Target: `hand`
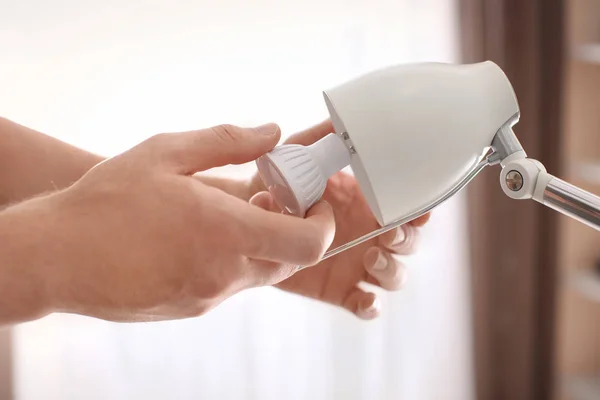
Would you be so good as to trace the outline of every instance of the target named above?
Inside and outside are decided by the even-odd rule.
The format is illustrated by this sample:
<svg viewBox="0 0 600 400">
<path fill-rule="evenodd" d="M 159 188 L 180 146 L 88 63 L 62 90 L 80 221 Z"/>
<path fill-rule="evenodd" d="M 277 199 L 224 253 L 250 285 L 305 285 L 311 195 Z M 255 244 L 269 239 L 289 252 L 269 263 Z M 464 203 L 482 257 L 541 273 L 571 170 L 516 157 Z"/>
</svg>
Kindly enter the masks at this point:
<svg viewBox="0 0 600 400">
<path fill-rule="evenodd" d="M 303 270 L 276 285 L 282 289 L 339 306 L 346 309 L 363 319 L 372 319 L 379 315 L 379 303 L 375 294 L 366 292 L 357 285 L 362 281 L 379 286 L 387 290 L 399 290 L 406 279 L 406 267 L 397 256 L 410 254 L 415 250 L 418 240 L 419 228 L 429 220 L 429 213 L 414 221 L 321 262 L 314 267 Z M 330 178 L 323 199 L 330 203 L 333 208 L 336 222 L 336 233 L 332 248 L 338 246 L 379 228 L 354 178 L 350 175 L 340 172 Z M 293 136 L 286 142 L 307 145 L 311 144 L 332 132 L 333 128 L 329 122 L 326 122 Z M 255 176 L 250 185 L 252 193 L 257 193 L 251 198 L 251 203 L 273 211 L 279 211 L 269 193 L 265 189 L 259 177 Z"/>
<path fill-rule="evenodd" d="M 256 129 L 222 126 L 199 131 L 158 135 L 122 154 L 99 164 L 68 189 L 9 208 L 0 222 L 12 218 L 14 227 L 24 220 L 35 221 L 39 247 L 32 254 L 35 274 L 30 282 L 38 282 L 45 301 L 45 311 L 77 313 L 115 321 L 143 321 L 183 318 L 202 314 L 238 291 L 254 286 L 275 284 L 292 275 L 298 267 L 316 264 L 333 239 L 335 226 L 331 207 L 323 201 L 313 207 L 306 219 L 269 212 L 192 178 L 193 173 L 222 165 L 243 163 L 255 159 L 269 150 L 277 143 L 280 133 L 276 125 L 270 124 Z"/>
</svg>

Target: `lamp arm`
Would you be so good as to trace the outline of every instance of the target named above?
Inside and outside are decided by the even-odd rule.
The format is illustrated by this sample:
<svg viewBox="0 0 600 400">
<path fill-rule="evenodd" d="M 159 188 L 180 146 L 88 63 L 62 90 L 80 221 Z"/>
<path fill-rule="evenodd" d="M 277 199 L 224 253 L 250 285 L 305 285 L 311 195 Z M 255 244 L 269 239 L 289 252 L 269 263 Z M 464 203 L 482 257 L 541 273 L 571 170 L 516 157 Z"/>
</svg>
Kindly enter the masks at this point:
<svg viewBox="0 0 600 400">
<path fill-rule="evenodd" d="M 526 199 L 531 198 L 544 205 L 600 231 L 600 197 L 547 173 L 543 165 L 534 159 L 520 158 L 504 164 L 500 178 L 501 187 L 508 196 L 515 199 Z"/>
<path fill-rule="evenodd" d="M 553 209 L 584 223 L 600 231 L 600 197 L 575 186 L 556 177 L 552 177 L 544 189 L 543 196 L 541 203 Z"/>
<path fill-rule="evenodd" d="M 323 260 L 336 255 L 355 246 L 356 246 L 409 222 L 425 214 L 455 195 L 477 176 L 485 167 L 492 165 L 493 161 L 488 157 L 484 157 L 476 163 L 466 175 L 442 196 L 430 204 L 425 205 L 411 214 L 391 222 L 386 225 L 348 242 L 326 252 L 322 258 Z"/>
</svg>

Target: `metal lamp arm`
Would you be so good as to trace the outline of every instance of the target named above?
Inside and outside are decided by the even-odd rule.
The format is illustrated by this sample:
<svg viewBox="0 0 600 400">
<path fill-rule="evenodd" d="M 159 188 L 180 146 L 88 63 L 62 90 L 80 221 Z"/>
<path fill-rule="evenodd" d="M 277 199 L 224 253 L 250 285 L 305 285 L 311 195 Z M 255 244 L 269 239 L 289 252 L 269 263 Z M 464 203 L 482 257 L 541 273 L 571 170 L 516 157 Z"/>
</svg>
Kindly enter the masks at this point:
<svg viewBox="0 0 600 400">
<path fill-rule="evenodd" d="M 531 198 L 559 212 L 600 231 L 600 197 L 547 173 L 543 165 L 536 160 L 525 158 L 518 159 L 504 163 L 500 177 L 500 183 L 503 190 L 509 197 L 516 199 L 527 199 Z"/>
</svg>

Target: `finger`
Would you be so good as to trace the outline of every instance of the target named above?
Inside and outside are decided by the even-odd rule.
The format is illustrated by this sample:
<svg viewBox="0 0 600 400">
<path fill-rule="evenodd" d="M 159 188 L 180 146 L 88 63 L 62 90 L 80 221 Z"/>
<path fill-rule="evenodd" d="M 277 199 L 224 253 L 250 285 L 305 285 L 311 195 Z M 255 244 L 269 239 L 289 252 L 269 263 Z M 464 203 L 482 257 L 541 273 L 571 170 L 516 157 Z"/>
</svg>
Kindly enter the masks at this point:
<svg viewBox="0 0 600 400">
<path fill-rule="evenodd" d="M 274 204 L 274 200 L 271 194 L 267 191 L 263 191 L 255 194 L 249 201 L 249 203 L 262 209 L 269 211 L 274 211 L 275 209 Z"/>
<path fill-rule="evenodd" d="M 333 126 L 330 120 L 327 120 L 305 130 L 292 135 L 285 141 L 285 144 L 291 144 L 310 145 L 316 142 L 324 137 L 329 134 L 334 132 Z"/>
<path fill-rule="evenodd" d="M 398 255 L 408 255 L 414 253 L 417 248 L 419 240 L 419 229 L 409 223 L 378 236 L 378 244 L 382 247 Z"/>
<path fill-rule="evenodd" d="M 387 290 L 399 290 L 405 283 L 407 276 L 407 271 L 405 265 L 399 260 L 387 252 L 377 247 L 373 247 L 366 251 L 363 259 L 363 263 L 365 268 L 369 275 L 373 277 L 378 285 Z M 369 283 L 376 283 L 371 281 L 368 280 Z"/>
<path fill-rule="evenodd" d="M 381 303 L 375 294 L 366 292 L 357 287 L 353 287 L 344 298 L 341 304 L 342 307 L 354 314 L 360 319 L 369 320 L 376 318 L 380 315 L 381 307 Z"/>
<path fill-rule="evenodd" d="M 303 266 L 310 266 L 318 263 L 325 252 L 332 242 L 335 232 L 335 222 L 332 208 L 327 202 L 321 201 L 312 206 L 304 219 L 293 216 L 270 212 L 256 207 L 246 210 L 243 217 L 246 226 L 243 230 L 243 236 L 239 242 L 240 250 L 248 257 L 258 259 Z"/>
<path fill-rule="evenodd" d="M 383 247 L 389 249 L 394 245 L 404 242 L 406 235 L 403 226 L 399 227 L 384 233 L 379 236 L 377 240 L 378 244 Z"/>
<path fill-rule="evenodd" d="M 291 215 L 290 213 L 281 210 L 278 206 L 273 197 L 271 193 L 267 191 L 262 191 L 255 194 L 249 201 L 249 203 L 265 210 L 272 212 L 281 213 Z"/>
<path fill-rule="evenodd" d="M 410 224 L 416 227 L 421 227 L 425 225 L 430 219 L 431 217 L 431 213 L 427 213 L 411 221 Z"/>
<path fill-rule="evenodd" d="M 298 266 L 285 264 L 281 264 L 276 262 L 264 260 L 253 259 L 250 261 L 252 268 L 252 286 L 256 287 L 274 285 L 290 277 L 299 270 Z M 262 209 L 268 211 L 275 212 L 279 211 L 275 204 L 273 197 L 267 190 L 256 194 L 249 200 L 249 203 Z"/>
<path fill-rule="evenodd" d="M 170 166 L 178 173 L 185 174 L 190 174 L 229 164 L 241 164 L 252 161 L 269 151 L 276 145 L 280 137 L 280 128 L 275 124 L 268 124 L 255 128 L 244 128 L 231 125 L 221 125 L 202 130 L 158 135 L 143 144 L 150 147 L 155 160 Z"/>
<path fill-rule="evenodd" d="M 308 145 L 313 144 L 327 135 L 334 132 L 333 126 L 330 120 L 326 120 L 314 126 L 290 136 L 285 142 L 285 144 L 295 144 Z M 252 181 L 250 191 L 254 193 L 265 189 L 263 182 L 256 174 Z"/>
</svg>

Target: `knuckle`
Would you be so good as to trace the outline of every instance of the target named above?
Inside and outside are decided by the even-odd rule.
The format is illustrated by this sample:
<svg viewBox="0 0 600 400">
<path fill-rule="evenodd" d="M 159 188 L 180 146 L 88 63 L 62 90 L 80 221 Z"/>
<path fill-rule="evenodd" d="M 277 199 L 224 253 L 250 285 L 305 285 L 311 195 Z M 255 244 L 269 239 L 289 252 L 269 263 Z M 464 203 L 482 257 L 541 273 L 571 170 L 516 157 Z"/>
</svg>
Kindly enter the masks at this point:
<svg viewBox="0 0 600 400">
<path fill-rule="evenodd" d="M 215 306 L 214 301 L 198 300 L 181 310 L 183 311 L 182 316 L 185 318 L 194 318 L 199 317 L 204 315 L 211 309 Z"/>
<path fill-rule="evenodd" d="M 304 262 L 309 265 L 314 265 L 320 262 L 326 250 L 324 241 L 317 237 L 312 237 L 307 239 L 303 255 Z"/>
<path fill-rule="evenodd" d="M 225 143 L 229 143 L 236 142 L 240 140 L 242 135 L 242 131 L 239 127 L 229 124 L 222 124 L 211 128 L 211 131 L 217 136 L 219 140 Z"/>
<path fill-rule="evenodd" d="M 146 154 L 150 156 L 155 162 L 159 162 L 173 159 L 177 160 L 179 155 L 178 156 L 177 142 L 174 138 L 173 134 L 167 133 L 160 133 L 152 136 L 145 141 L 142 145 Z"/>
<path fill-rule="evenodd" d="M 298 268 L 292 264 L 278 263 L 271 263 L 255 266 L 252 281 L 252 286 L 255 287 L 270 286 L 275 285 L 294 275 L 298 270 Z"/>
<path fill-rule="evenodd" d="M 164 149 L 170 143 L 171 139 L 171 135 L 167 133 L 160 133 L 154 135 L 149 138 L 146 142 L 151 148 L 159 150 L 160 149 Z"/>
<path fill-rule="evenodd" d="M 215 279 L 204 279 L 204 280 L 196 282 L 192 289 L 193 295 L 196 299 L 203 301 L 207 301 L 219 298 L 221 297 L 225 289 L 223 283 Z"/>
<path fill-rule="evenodd" d="M 297 267 L 291 264 L 279 264 L 279 265 L 271 267 L 267 274 L 267 279 L 264 283 L 268 285 L 273 285 L 278 283 L 292 276 L 298 271 Z"/>
</svg>

